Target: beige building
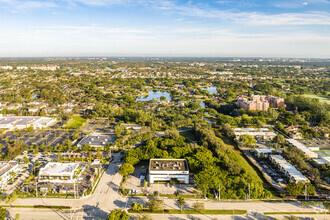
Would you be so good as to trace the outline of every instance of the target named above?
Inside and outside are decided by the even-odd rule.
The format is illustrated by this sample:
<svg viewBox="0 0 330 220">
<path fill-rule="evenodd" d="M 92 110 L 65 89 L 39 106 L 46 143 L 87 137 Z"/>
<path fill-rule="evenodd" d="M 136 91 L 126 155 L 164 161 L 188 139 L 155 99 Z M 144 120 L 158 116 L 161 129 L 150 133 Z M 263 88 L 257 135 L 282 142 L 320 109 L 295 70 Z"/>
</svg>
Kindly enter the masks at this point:
<svg viewBox="0 0 330 220">
<path fill-rule="evenodd" d="M 278 108 L 280 106 L 285 106 L 284 99 L 284 98 L 277 97 L 268 95 L 268 96 L 255 95 L 251 95 L 250 101 L 247 97 L 239 97 L 237 103 L 237 104 L 239 108 L 243 108 L 247 110 L 254 110 L 267 111 L 269 108 L 271 104 L 272 106 L 273 104 L 274 108 Z"/>
</svg>

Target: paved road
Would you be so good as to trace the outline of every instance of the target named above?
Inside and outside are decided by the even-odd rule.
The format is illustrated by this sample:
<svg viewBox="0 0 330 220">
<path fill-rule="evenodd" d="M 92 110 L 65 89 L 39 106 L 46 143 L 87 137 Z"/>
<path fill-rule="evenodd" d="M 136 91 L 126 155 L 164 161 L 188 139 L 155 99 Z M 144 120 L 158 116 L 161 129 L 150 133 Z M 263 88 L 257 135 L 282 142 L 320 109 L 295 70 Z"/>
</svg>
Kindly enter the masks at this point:
<svg viewBox="0 0 330 220">
<path fill-rule="evenodd" d="M 62 199 L 40 198 L 19 199 L 15 203 L 15 205 L 56 205 L 71 206 L 73 210 L 64 210 L 58 211 L 54 210 L 20 209 L 14 208 L 9 210 L 12 217 L 17 213 L 20 213 L 22 219 L 45 219 L 49 220 L 56 219 L 105 219 L 109 212 L 114 209 L 123 209 L 129 207 L 132 202 L 135 201 L 144 203 L 149 199 L 146 197 L 132 197 L 128 198 L 120 196 L 118 193 L 119 186 L 122 178 L 119 173 L 119 170 L 121 155 L 117 154 L 114 159 L 114 160 L 108 167 L 101 179 L 94 193 L 87 197 L 79 199 Z M 231 210 L 240 209 L 246 210 L 250 212 L 298 212 L 315 211 L 312 209 L 303 207 L 297 202 L 286 202 L 282 201 L 264 202 L 255 201 L 245 202 L 219 202 L 207 200 L 198 200 L 205 203 L 205 209 L 227 209 Z M 171 209 L 178 209 L 179 207 L 175 199 L 164 199 L 166 208 Z M 197 200 L 186 200 L 186 207 L 190 206 Z M 197 218 L 206 219 L 211 219 L 216 216 L 205 216 L 196 216 Z M 153 219 L 167 219 L 171 216 L 157 216 Z M 189 215 L 185 216 L 179 215 L 178 219 L 185 219 L 189 218 Z M 222 216 L 217 219 L 224 219 L 228 217 Z M 245 219 L 251 219 L 249 216 Z"/>
</svg>

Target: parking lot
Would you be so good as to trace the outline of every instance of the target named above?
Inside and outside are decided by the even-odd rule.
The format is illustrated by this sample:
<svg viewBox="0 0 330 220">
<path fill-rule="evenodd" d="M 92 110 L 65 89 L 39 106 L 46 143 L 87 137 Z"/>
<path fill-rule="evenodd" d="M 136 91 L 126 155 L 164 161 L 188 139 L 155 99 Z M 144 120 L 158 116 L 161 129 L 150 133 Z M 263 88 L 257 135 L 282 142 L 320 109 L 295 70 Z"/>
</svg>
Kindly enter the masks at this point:
<svg viewBox="0 0 330 220">
<path fill-rule="evenodd" d="M 7 145 L 7 142 L 19 141 L 20 142 L 27 145 L 36 145 L 40 146 L 43 144 L 47 146 L 51 146 L 53 147 L 61 145 L 67 140 L 70 139 L 74 132 L 75 131 L 69 130 L 70 131 L 62 130 L 47 130 L 43 131 L 34 131 L 30 132 L 24 131 L 20 131 L 19 133 L 13 132 L 6 132 L 0 140 L 0 144 Z"/>
<path fill-rule="evenodd" d="M 182 194 L 189 195 L 193 195 L 194 190 L 197 190 L 193 184 L 174 184 L 171 187 L 169 183 L 155 183 L 150 185 L 150 187 L 148 186 L 148 182 L 147 180 L 144 186 L 144 181 L 147 177 L 147 169 L 149 162 L 140 162 L 139 164 L 135 165 L 135 169 L 133 173 L 127 177 L 126 183 L 125 186 L 126 189 L 130 189 L 132 194 L 136 194 L 140 193 L 147 194 L 154 194 L 159 192 L 159 194 L 169 194 L 173 195 L 177 191 L 181 193 Z M 190 182 L 192 183 L 192 179 Z"/>
<path fill-rule="evenodd" d="M 104 132 L 108 133 L 110 132 L 114 132 L 114 125 L 116 124 L 111 124 L 109 120 L 107 119 L 95 119 L 91 121 L 81 130 L 85 133 L 90 133 L 97 132 L 101 133 Z"/>
<path fill-rule="evenodd" d="M 322 150 L 330 151 L 330 140 L 326 139 L 317 138 L 313 138 L 309 139 L 299 140 L 299 142 L 300 142 L 308 147 L 319 147 L 321 151 Z"/>
</svg>

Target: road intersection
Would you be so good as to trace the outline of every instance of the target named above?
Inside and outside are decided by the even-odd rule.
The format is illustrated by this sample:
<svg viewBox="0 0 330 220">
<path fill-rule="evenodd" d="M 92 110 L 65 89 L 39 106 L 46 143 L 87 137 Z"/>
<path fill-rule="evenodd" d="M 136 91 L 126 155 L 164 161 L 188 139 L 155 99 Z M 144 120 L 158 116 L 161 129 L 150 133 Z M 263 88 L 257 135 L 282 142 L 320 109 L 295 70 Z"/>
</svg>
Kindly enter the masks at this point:
<svg viewBox="0 0 330 220">
<path fill-rule="evenodd" d="M 72 210 L 43 210 L 23 208 L 9 208 L 10 216 L 14 216 L 17 212 L 26 219 L 45 219 L 49 220 L 54 219 L 105 219 L 111 210 L 116 209 L 124 209 L 129 207 L 134 201 L 145 204 L 148 199 L 147 197 L 127 197 L 121 196 L 118 192 L 122 178 L 118 171 L 121 164 L 121 154 L 116 154 L 112 162 L 105 171 L 93 194 L 79 199 L 67 199 L 45 198 L 34 198 L 18 199 L 13 205 L 29 206 L 33 205 L 64 206 L 71 206 Z M 235 210 L 247 210 L 249 213 L 254 212 L 264 213 L 265 212 L 314 212 L 315 209 L 303 207 L 299 202 L 293 201 L 227 201 L 199 200 L 205 204 L 205 209 L 218 209 Z M 164 202 L 167 209 L 180 209 L 175 199 L 164 199 Z M 191 207 L 196 200 L 190 200 L 186 199 L 186 207 Z M 197 218 L 206 219 L 211 219 L 206 215 L 196 215 Z M 165 219 L 170 216 L 163 216 L 155 215 L 159 219 Z M 240 219 L 252 219 L 245 217 L 241 216 Z M 188 216 L 182 215 L 180 217 L 185 218 Z M 223 217 L 218 219 L 224 219 L 230 216 Z"/>
</svg>

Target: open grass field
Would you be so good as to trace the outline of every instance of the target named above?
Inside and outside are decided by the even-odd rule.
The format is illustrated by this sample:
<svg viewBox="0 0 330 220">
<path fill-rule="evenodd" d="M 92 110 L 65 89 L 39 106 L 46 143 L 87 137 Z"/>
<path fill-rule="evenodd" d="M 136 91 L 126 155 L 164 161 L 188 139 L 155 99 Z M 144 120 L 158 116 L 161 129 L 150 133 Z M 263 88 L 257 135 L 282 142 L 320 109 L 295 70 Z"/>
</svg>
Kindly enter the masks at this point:
<svg viewBox="0 0 330 220">
<path fill-rule="evenodd" d="M 327 96 L 321 95 L 309 94 L 305 94 L 302 96 L 310 98 L 315 98 L 320 100 L 320 102 L 324 102 L 328 104 L 330 104 L 330 100 Z"/>
<path fill-rule="evenodd" d="M 64 128 L 73 129 L 77 129 L 81 127 L 87 120 L 88 119 L 83 118 L 80 116 L 73 116 L 64 127 Z"/>
</svg>

